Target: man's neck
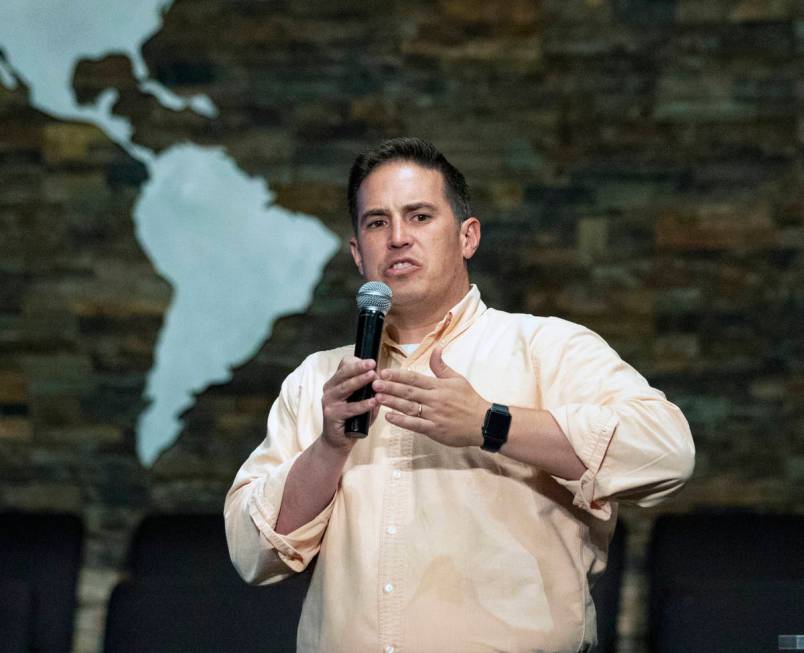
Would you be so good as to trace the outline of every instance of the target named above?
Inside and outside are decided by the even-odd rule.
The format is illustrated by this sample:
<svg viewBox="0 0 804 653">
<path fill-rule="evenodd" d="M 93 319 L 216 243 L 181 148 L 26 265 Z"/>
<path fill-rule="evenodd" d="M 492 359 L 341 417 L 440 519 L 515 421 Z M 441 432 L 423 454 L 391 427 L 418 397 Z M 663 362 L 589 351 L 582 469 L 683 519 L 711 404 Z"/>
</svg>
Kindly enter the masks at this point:
<svg viewBox="0 0 804 653">
<path fill-rule="evenodd" d="M 387 317 L 386 326 L 389 336 L 396 342 L 400 344 L 416 344 L 421 343 L 427 335 L 431 333 L 444 318 L 452 307 L 459 303 L 466 294 L 465 292 L 448 303 L 450 305 L 442 304 L 436 307 L 429 307 L 418 304 L 407 306 L 393 306 Z M 467 283 L 466 293 L 470 289 Z"/>
<path fill-rule="evenodd" d="M 407 320 L 403 318 L 394 319 L 393 314 L 389 314 L 386 326 L 389 336 L 396 342 L 400 344 L 419 344 L 428 334 L 432 332 L 444 316 L 442 315 L 436 319 L 429 319 L 425 321 L 413 320 Z"/>
</svg>

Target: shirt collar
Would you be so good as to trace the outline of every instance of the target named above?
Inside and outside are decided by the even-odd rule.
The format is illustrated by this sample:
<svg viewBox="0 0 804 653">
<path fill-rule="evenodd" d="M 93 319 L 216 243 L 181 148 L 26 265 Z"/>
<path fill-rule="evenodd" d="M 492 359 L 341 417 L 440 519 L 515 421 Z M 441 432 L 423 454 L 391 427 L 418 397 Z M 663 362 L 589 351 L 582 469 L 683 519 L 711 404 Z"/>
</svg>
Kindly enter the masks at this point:
<svg viewBox="0 0 804 653">
<path fill-rule="evenodd" d="M 481 298 L 480 292 L 475 284 L 471 284 L 470 289 L 458 303 L 450 309 L 444 317 L 428 335 L 424 338 L 415 352 L 411 355 L 410 362 L 418 358 L 431 348 L 436 343 L 444 346 L 457 337 L 473 324 L 487 309 Z M 383 331 L 382 344 L 389 354 L 393 351 L 405 356 L 396 342 L 389 337 L 387 331 Z"/>
</svg>

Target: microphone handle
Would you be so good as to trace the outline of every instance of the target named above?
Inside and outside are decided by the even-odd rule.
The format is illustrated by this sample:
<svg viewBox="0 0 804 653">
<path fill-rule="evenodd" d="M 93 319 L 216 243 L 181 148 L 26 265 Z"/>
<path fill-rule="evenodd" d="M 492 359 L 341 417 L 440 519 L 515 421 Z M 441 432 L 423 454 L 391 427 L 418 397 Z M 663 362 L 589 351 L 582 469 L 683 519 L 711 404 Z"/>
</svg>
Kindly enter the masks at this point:
<svg viewBox="0 0 804 653">
<path fill-rule="evenodd" d="M 384 322 L 384 316 L 382 312 L 363 308 L 360 312 L 358 318 L 357 334 L 354 355 L 359 358 L 377 360 Z M 345 426 L 345 434 L 351 437 L 364 438 L 368 434 L 370 419 L 369 412 L 347 419 Z M 375 395 L 370 383 L 353 392 L 346 401 L 353 402 L 362 401 Z"/>
</svg>

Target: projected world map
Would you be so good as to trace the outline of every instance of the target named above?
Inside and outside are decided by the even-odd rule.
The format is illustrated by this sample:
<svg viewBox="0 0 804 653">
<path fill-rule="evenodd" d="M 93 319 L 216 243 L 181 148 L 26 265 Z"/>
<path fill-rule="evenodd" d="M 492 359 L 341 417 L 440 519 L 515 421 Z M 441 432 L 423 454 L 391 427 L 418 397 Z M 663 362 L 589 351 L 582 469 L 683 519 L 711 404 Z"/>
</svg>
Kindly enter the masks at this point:
<svg viewBox="0 0 804 653">
<path fill-rule="evenodd" d="M 31 107 L 59 120 L 94 125 L 146 168 L 147 179 L 140 189 L 132 214 L 137 239 L 157 270 L 172 286 L 172 297 L 160 331 L 145 390 L 148 405 L 137 421 L 137 452 L 143 463 L 149 465 L 177 438 L 183 428 L 179 415 L 194 404 L 194 396 L 212 384 L 229 381 L 232 367 L 247 361 L 268 336 L 277 317 L 306 310 L 324 267 L 339 246 L 338 238 L 313 216 L 292 212 L 278 205 L 265 179 L 248 176 L 224 149 L 179 141 L 158 153 L 134 141 L 132 124 L 126 117 L 111 113 L 119 91 L 107 87 L 92 103 L 78 103 L 71 81 L 79 61 L 100 59 L 113 54 L 127 56 L 141 92 L 153 96 L 162 106 L 175 111 L 188 109 L 213 122 L 219 110 L 205 94 L 182 98 L 152 78 L 141 52 L 142 44 L 159 32 L 172 0 L 6 0 L 0 4 L 0 81 L 8 90 L 26 86 Z"/>
</svg>

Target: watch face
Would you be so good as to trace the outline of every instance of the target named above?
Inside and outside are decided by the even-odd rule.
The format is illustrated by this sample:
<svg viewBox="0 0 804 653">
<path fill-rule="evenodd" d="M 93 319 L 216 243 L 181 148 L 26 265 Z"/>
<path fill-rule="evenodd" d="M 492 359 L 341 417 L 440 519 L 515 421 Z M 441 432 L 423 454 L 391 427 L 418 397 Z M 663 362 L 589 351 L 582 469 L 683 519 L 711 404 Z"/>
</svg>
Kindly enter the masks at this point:
<svg viewBox="0 0 804 653">
<path fill-rule="evenodd" d="M 508 432 L 511 420 L 511 416 L 506 406 L 497 404 L 493 404 L 491 409 L 487 411 L 483 429 L 484 442 L 481 448 L 492 451 L 497 451 L 507 440 Z"/>
<path fill-rule="evenodd" d="M 487 430 L 493 435 L 498 437 L 507 435 L 508 428 L 511 419 L 509 414 L 503 414 L 492 411 L 488 413 L 489 418 Z"/>
</svg>

